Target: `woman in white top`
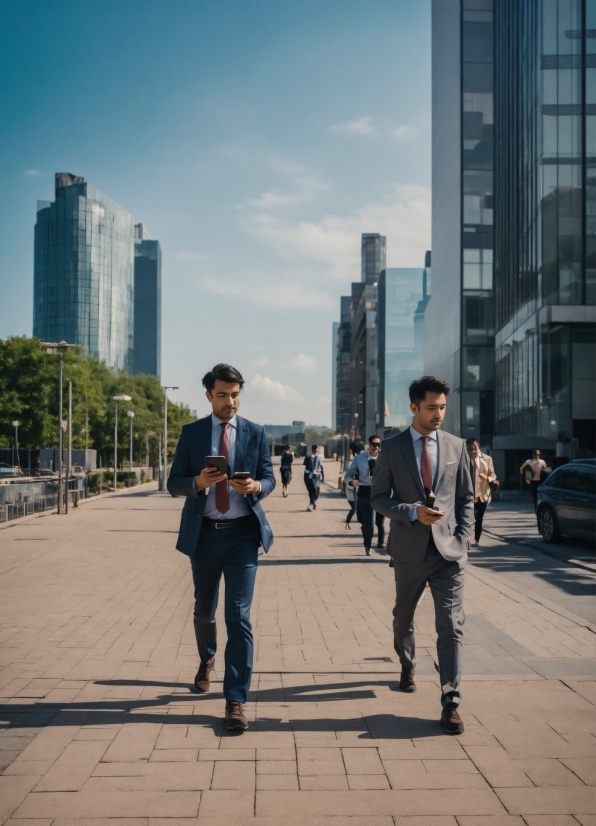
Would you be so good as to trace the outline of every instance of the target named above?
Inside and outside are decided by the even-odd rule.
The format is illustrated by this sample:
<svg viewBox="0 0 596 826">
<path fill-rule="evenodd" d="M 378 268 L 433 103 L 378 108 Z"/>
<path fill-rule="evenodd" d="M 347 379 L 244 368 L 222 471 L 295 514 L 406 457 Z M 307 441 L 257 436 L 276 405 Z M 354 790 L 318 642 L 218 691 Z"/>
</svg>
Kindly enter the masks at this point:
<svg viewBox="0 0 596 826">
<path fill-rule="evenodd" d="M 524 474 L 526 468 L 530 469 L 531 473 L 526 474 L 526 484 L 530 485 L 535 512 L 537 508 L 537 489 L 541 483 L 541 472 L 547 468 L 546 462 L 540 458 L 540 450 L 533 450 L 533 459 L 525 461 L 520 468 L 520 474 Z"/>
</svg>

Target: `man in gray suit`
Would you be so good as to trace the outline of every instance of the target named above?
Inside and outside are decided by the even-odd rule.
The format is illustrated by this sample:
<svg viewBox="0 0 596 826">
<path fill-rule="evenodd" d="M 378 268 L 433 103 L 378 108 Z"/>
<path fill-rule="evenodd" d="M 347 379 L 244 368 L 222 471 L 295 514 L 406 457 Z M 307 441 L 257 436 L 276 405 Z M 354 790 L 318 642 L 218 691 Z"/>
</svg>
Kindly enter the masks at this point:
<svg viewBox="0 0 596 826">
<path fill-rule="evenodd" d="M 465 441 L 450 434 L 439 431 L 445 415 L 449 386 L 440 378 L 425 376 L 409 385 L 412 426 L 383 442 L 372 483 L 371 504 L 376 511 L 390 519 L 390 531 L 387 549 L 393 561 L 396 586 L 396 603 L 393 611 L 394 645 L 401 664 L 400 688 L 408 693 L 416 690 L 414 678 L 415 664 L 414 615 L 417 604 L 428 581 L 435 606 L 438 658 L 442 697 L 441 725 L 448 734 L 463 733 L 464 725 L 458 712 L 462 663 L 464 569 L 474 520 L 473 492 Z M 431 492 L 436 496 L 433 508 L 424 504 Z"/>
</svg>

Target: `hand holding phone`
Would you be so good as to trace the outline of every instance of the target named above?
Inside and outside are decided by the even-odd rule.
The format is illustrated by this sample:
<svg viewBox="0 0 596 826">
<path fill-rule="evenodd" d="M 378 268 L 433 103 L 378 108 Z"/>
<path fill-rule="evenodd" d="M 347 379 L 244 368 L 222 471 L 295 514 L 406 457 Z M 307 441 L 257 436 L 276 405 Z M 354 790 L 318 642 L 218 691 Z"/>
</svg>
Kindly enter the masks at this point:
<svg viewBox="0 0 596 826">
<path fill-rule="evenodd" d="M 195 480 L 195 487 L 199 490 L 208 488 L 222 481 L 227 480 L 226 465 L 225 457 L 221 456 L 207 456 L 205 459 L 206 466 Z"/>
</svg>

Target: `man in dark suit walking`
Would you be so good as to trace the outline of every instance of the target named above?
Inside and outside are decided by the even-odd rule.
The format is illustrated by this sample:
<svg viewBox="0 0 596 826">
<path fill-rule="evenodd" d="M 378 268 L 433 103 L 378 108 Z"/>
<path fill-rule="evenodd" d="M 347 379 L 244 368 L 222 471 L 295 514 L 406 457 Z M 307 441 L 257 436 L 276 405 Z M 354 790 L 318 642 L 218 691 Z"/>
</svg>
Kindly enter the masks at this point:
<svg viewBox="0 0 596 826">
<path fill-rule="evenodd" d="M 200 662 L 195 681 L 197 692 L 208 692 L 217 649 L 215 617 L 221 576 L 225 579 L 225 619 L 228 636 L 224 657 L 225 663 L 223 690 L 226 702 L 225 713 L 227 728 L 231 730 L 246 730 L 248 723 L 243 709 L 250 688 L 254 648 L 250 612 L 258 561 L 258 549 L 261 544 L 267 552 L 273 543 L 273 534 L 260 503 L 276 487 L 265 429 L 237 415 L 244 379 L 236 369 L 226 364 L 218 364 L 202 378 L 206 396 L 212 406 L 212 414 L 182 428 L 167 486 L 171 496 L 186 496 L 176 548 L 190 557 L 195 595 L 194 626 Z M 206 465 L 206 456 L 225 456 L 227 474 Z M 247 478 L 233 478 L 237 472 L 249 474 Z"/>
<path fill-rule="evenodd" d="M 465 440 L 439 430 L 445 415 L 449 385 L 439 378 L 426 376 L 411 383 L 409 391 L 413 421 L 411 427 L 384 441 L 372 480 L 371 503 L 374 509 L 390 519 L 388 551 L 393 560 L 396 585 L 396 603 L 393 611 L 394 645 L 401 664 L 400 688 L 408 693 L 416 690 L 414 678 L 415 664 L 414 615 L 417 604 L 428 581 L 435 606 L 438 656 L 442 706 L 441 723 L 447 734 L 463 733 L 464 725 L 458 712 L 462 663 L 464 570 L 474 518 L 473 491 Z M 431 491 L 436 497 L 433 508 L 424 504 Z"/>
</svg>

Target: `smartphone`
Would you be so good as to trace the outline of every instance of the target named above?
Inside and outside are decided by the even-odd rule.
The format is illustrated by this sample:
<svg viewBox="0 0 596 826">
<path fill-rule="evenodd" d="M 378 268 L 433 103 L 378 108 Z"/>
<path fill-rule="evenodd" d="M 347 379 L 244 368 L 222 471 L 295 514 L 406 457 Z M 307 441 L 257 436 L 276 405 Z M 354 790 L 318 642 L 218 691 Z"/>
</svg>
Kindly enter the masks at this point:
<svg viewBox="0 0 596 826">
<path fill-rule="evenodd" d="M 245 480 L 250 478 L 250 472 L 244 471 L 236 471 L 231 478 L 235 480 Z"/>
<path fill-rule="evenodd" d="M 214 467 L 218 469 L 221 473 L 227 475 L 227 469 L 226 458 L 223 456 L 205 456 L 205 462 L 207 467 Z"/>
<path fill-rule="evenodd" d="M 430 508 L 434 508 L 434 506 L 436 498 L 435 494 L 431 491 L 430 491 L 424 503 L 425 507 Z"/>
</svg>

